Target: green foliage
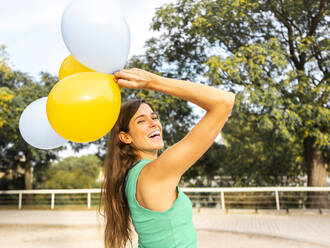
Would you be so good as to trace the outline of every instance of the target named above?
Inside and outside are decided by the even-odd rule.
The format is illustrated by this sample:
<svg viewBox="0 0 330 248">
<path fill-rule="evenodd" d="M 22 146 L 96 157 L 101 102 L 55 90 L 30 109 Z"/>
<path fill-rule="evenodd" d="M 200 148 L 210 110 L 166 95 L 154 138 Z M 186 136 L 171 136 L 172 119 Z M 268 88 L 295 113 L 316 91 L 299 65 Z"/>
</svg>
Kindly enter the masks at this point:
<svg viewBox="0 0 330 248">
<path fill-rule="evenodd" d="M 241 109 L 241 111 L 234 111 L 229 120 L 223 135 L 227 143 L 223 166 L 222 167 L 225 175 L 229 175 L 236 180 L 235 186 L 250 186 L 285 185 L 285 186 L 302 184 L 297 176 L 302 175 L 307 171 L 303 167 L 303 160 L 300 155 L 302 152 L 301 143 L 294 139 L 292 141 L 292 135 L 286 132 L 284 127 L 277 127 L 273 119 L 267 115 L 262 115 L 249 112 Z"/>
<path fill-rule="evenodd" d="M 267 185 L 296 183 L 299 175 L 306 173 L 311 176 L 312 165 L 310 155 L 304 146 L 305 140 L 312 140 L 312 152 L 321 149 L 325 167 L 329 160 L 330 141 L 329 130 L 330 117 L 329 108 L 329 39 L 326 34 L 329 23 L 329 2 L 324 0 L 281 1 L 275 0 L 198 0 L 179 0 L 174 4 L 168 4 L 158 9 L 152 23 L 152 29 L 161 33 L 159 37 L 150 39 L 146 44 L 148 63 L 157 71 L 170 71 L 170 76 L 199 81 L 233 91 L 237 94 L 235 108 L 223 131 L 226 147 L 218 147 L 217 161 L 221 161 L 217 170 L 196 169 L 200 176 L 229 175 L 236 181 L 236 185 Z M 285 182 L 281 179 L 285 176 L 292 179 Z M 207 160 L 202 163 L 207 165 Z"/>
<path fill-rule="evenodd" d="M 52 160 L 57 158 L 56 150 L 49 151 L 36 149 L 31 146 L 24 141 L 21 136 L 18 129 L 20 115 L 27 105 L 39 98 L 47 96 L 52 86 L 56 83 L 57 79 L 46 73 L 42 73 L 40 82 L 35 82 L 27 75 L 21 72 L 12 70 L 7 62 L 7 58 L 3 45 L 0 51 L 0 139 L 0 171 L 6 175 L 0 179 L 0 189 L 25 189 L 27 185 L 24 179 L 25 175 L 30 169 L 25 168 L 34 168 L 34 174 L 33 183 L 35 187 L 38 183 L 42 174 L 47 168 Z"/>
<path fill-rule="evenodd" d="M 10 106 L 13 96 L 14 98 L 13 92 L 11 92 L 8 88 L 4 87 L 1 87 L 0 90 L 0 128 L 6 124 L 7 122 L 8 124 L 8 120 L 6 120 L 5 116 L 8 116 L 10 113 L 10 109 L 9 104 Z"/>
<path fill-rule="evenodd" d="M 43 182 L 37 187 L 44 189 L 76 189 L 99 188 L 100 186 L 97 179 L 101 170 L 102 163 L 100 159 L 94 155 L 85 155 L 87 156 L 75 157 L 68 157 L 59 162 L 54 162 L 51 166 L 47 172 L 43 177 Z"/>
</svg>

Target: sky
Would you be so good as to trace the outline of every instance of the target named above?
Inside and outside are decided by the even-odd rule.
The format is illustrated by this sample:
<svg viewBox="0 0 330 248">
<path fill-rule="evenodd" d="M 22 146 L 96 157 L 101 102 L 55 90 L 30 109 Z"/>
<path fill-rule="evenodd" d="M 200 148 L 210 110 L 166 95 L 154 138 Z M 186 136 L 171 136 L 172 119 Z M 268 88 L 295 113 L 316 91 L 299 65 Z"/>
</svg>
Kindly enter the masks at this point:
<svg viewBox="0 0 330 248">
<path fill-rule="evenodd" d="M 57 75 L 62 62 L 66 56 L 70 54 L 63 41 L 61 33 L 61 17 L 66 7 L 72 0 L 0 0 L 0 45 L 5 45 L 9 60 L 9 64 L 12 68 L 29 74 L 35 79 L 39 79 L 39 73 L 42 71 Z M 143 54 L 144 50 L 143 46 L 145 41 L 155 35 L 150 29 L 150 25 L 156 9 L 168 3 L 177 2 L 174 0 L 113 0 L 118 4 L 121 9 L 123 14 L 127 21 L 130 29 L 130 49 L 129 56 Z M 69 149 L 60 153 L 60 157 L 66 157 L 75 154 Z M 78 154 L 94 153 L 96 148 L 92 146 Z M 195 107 L 194 110 L 201 114 L 201 109 Z"/>
<path fill-rule="evenodd" d="M 9 58 L 10 65 L 15 69 L 25 72 L 37 79 L 40 71 L 44 71 L 57 75 L 61 64 L 65 57 L 70 54 L 65 45 L 62 38 L 60 25 L 62 14 L 71 0 L 0 0 L 0 45 L 5 45 Z M 167 3 L 174 2 L 174 0 L 114 0 L 120 7 L 130 27 L 131 44 L 129 56 L 143 54 L 144 42 L 154 34 L 149 29 L 156 8 L 161 6 Z"/>
</svg>

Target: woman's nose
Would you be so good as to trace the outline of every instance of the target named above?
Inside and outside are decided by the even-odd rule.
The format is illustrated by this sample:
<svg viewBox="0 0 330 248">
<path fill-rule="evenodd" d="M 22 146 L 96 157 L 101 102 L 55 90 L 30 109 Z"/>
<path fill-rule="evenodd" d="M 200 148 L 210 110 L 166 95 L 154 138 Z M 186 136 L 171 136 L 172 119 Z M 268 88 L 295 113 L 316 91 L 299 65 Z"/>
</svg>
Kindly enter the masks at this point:
<svg viewBox="0 0 330 248">
<path fill-rule="evenodd" d="M 150 119 L 149 120 L 149 126 L 155 126 L 156 125 L 156 121 L 158 120 Z"/>
</svg>

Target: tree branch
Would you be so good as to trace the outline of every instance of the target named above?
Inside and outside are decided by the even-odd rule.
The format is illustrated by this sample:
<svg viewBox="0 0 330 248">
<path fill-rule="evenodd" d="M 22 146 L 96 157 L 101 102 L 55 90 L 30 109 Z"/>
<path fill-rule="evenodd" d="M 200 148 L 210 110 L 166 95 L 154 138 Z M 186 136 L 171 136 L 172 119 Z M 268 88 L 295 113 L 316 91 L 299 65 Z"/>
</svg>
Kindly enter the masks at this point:
<svg viewBox="0 0 330 248">
<path fill-rule="evenodd" d="M 309 31 L 308 36 L 312 36 L 314 35 L 318 24 L 322 16 L 323 11 L 324 13 L 325 4 L 326 0 L 321 0 L 319 6 L 319 10 L 317 14 L 314 18 L 312 18 L 311 26 Z"/>
<path fill-rule="evenodd" d="M 294 63 L 297 69 L 301 67 L 297 57 L 296 58 L 295 52 L 295 48 L 293 42 L 293 38 L 292 40 L 293 34 L 292 29 L 289 23 L 286 19 L 280 12 L 276 10 L 276 9 L 272 4 L 271 8 L 276 18 L 287 28 L 288 36 L 289 49 L 290 53 L 290 57 Z"/>
</svg>

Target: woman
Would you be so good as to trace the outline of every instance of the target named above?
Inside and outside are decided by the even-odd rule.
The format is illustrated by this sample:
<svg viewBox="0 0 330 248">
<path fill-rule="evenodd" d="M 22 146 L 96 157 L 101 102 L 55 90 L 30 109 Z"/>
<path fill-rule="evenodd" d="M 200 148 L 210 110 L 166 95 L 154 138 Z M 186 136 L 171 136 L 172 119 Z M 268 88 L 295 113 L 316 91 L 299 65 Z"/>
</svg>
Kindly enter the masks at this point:
<svg viewBox="0 0 330 248">
<path fill-rule="evenodd" d="M 201 84 L 166 78 L 136 68 L 127 70 L 121 70 L 115 74 L 115 79 L 120 87 L 155 90 L 181 98 L 191 102 L 206 110 L 206 114 L 185 137 L 158 156 L 158 151 L 163 148 L 162 125 L 150 104 L 140 100 L 130 100 L 122 106 L 119 118 L 112 130 L 108 143 L 107 154 L 104 166 L 104 172 L 105 178 L 102 187 L 102 195 L 104 199 L 104 211 L 106 219 L 105 238 L 105 248 L 124 248 L 128 240 L 131 242 L 131 219 L 138 235 L 139 241 L 139 248 L 192 248 L 197 247 L 196 233 L 192 220 L 192 207 L 189 198 L 177 187 L 181 177 L 208 149 L 212 144 L 224 125 L 234 105 L 234 94 Z"/>
</svg>

